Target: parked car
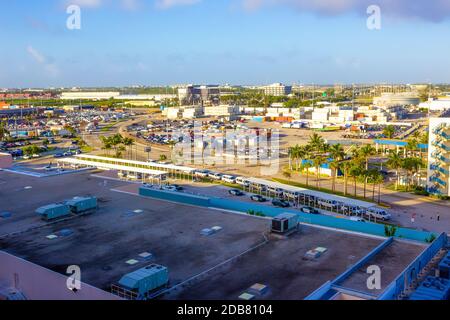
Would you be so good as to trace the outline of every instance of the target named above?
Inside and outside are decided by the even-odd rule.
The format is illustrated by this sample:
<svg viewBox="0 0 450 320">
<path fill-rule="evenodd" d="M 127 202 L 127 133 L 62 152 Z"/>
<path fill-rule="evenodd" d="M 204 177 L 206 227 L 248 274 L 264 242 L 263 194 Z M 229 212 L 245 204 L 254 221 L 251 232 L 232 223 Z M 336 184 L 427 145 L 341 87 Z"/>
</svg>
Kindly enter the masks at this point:
<svg viewBox="0 0 450 320">
<path fill-rule="evenodd" d="M 236 178 L 234 176 L 228 175 L 223 175 L 222 177 L 222 181 L 234 184 L 235 182 L 236 184 Z"/>
<path fill-rule="evenodd" d="M 299 210 L 302 211 L 303 213 L 312 214 L 320 214 L 320 213 L 317 209 L 307 206 L 305 207 L 303 207 Z"/>
<path fill-rule="evenodd" d="M 365 210 L 358 206 L 344 205 L 340 207 L 342 208 L 341 209 L 344 213 L 345 214 L 362 215 L 364 214 Z"/>
<path fill-rule="evenodd" d="M 229 190 L 229 194 L 231 195 L 238 196 L 243 196 L 244 194 L 241 190 L 235 189 L 231 189 L 233 190 Z"/>
<path fill-rule="evenodd" d="M 237 177 L 236 180 L 236 184 L 241 185 L 247 187 L 251 186 L 250 185 L 249 180 L 248 182 L 245 178 L 241 177 Z"/>
<path fill-rule="evenodd" d="M 210 172 L 209 170 L 198 170 L 194 172 L 194 175 L 200 177 L 204 178 L 207 177 L 209 177 L 207 176 L 211 173 Z"/>
<path fill-rule="evenodd" d="M 267 199 L 260 195 L 253 195 L 250 197 L 252 201 L 259 202 L 266 202 L 267 200 Z"/>
<path fill-rule="evenodd" d="M 370 218 L 386 221 L 391 219 L 391 214 L 386 211 L 386 210 L 379 208 L 370 208 L 366 210 L 365 216 L 366 216 Z"/>
<path fill-rule="evenodd" d="M 55 153 L 53 157 L 56 158 L 60 158 L 64 157 L 64 154 L 60 153 L 56 153 L 56 155 Z"/>
<path fill-rule="evenodd" d="M 290 207 L 290 206 L 289 202 L 279 199 L 273 199 L 272 201 L 272 205 L 278 207 L 285 208 Z"/>
<path fill-rule="evenodd" d="M 175 191 L 180 191 L 184 190 L 184 188 L 178 185 L 175 184 L 171 186 L 173 187 L 177 190 Z"/>
<path fill-rule="evenodd" d="M 208 174 L 208 177 L 214 180 L 221 180 L 222 178 L 222 174 L 220 173 L 212 173 Z"/>
</svg>

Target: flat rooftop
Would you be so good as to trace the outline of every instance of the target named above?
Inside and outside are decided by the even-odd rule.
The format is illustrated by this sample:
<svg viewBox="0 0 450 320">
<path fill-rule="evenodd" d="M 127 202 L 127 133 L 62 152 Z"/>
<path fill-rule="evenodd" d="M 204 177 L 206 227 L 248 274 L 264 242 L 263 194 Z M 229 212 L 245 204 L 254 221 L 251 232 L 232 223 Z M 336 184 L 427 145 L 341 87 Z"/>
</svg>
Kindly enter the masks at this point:
<svg viewBox="0 0 450 320">
<path fill-rule="evenodd" d="M 407 242 L 399 240 L 394 240 L 392 243 L 378 253 L 363 266 L 341 282 L 338 285 L 346 288 L 373 295 L 378 296 L 384 291 L 391 282 L 395 280 L 398 276 L 426 247 L 426 245 L 417 243 Z M 381 271 L 381 289 L 368 290 L 366 283 L 368 275 L 367 268 L 372 265 L 379 266 Z"/>
<path fill-rule="evenodd" d="M 170 286 L 174 286 L 208 270 L 213 269 L 202 277 L 195 280 L 195 285 L 184 285 L 159 298 L 166 299 L 236 299 L 256 282 L 267 285 L 271 290 L 260 299 L 302 299 L 326 282 L 335 278 L 381 243 L 383 239 L 306 226 L 302 226 L 299 232 L 286 239 L 270 236 L 266 244 L 264 235 L 269 229 L 269 221 L 265 219 L 160 201 L 113 190 L 125 190 L 130 184 L 126 182 L 109 180 L 93 177 L 89 171 L 45 178 L 38 178 L 6 172 L 2 172 L 0 179 L 0 195 L 1 211 L 12 212 L 12 218 L 0 219 L 0 249 L 60 273 L 64 274 L 68 265 L 78 265 L 81 269 L 83 282 L 108 291 L 112 283 L 116 283 L 124 275 L 152 263 L 164 265 L 169 269 Z M 92 214 L 52 223 L 43 222 L 34 212 L 38 207 L 74 197 L 87 195 L 99 197 L 99 210 Z M 317 247 L 327 248 L 327 252 L 315 260 L 305 259 L 306 252 Z M 219 226 L 224 229 L 211 236 L 200 235 L 201 229 Z M 69 229 L 74 233 L 51 240 L 46 237 L 65 229 Z M 406 263 L 414 254 L 403 255 L 402 250 L 397 250 L 398 259 Z M 145 252 L 151 253 L 154 259 L 148 260 L 142 259 L 139 255 Z M 243 253 L 260 244 L 258 248 L 247 253 Z M 131 259 L 137 263 L 133 265 L 126 264 Z M 227 261 L 242 254 L 239 259 Z"/>
</svg>

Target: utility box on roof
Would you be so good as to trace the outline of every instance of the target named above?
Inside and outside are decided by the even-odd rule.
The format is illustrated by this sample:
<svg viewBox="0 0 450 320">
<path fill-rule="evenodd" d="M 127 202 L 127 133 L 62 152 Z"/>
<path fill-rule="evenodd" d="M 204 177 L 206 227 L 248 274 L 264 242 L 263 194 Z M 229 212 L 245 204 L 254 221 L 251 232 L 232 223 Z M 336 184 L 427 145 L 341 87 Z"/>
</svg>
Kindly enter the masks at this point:
<svg viewBox="0 0 450 320">
<path fill-rule="evenodd" d="M 65 202 L 70 208 L 70 210 L 74 213 L 82 213 L 87 211 L 96 209 L 97 207 L 97 198 L 95 197 L 76 197 L 72 199 Z"/>
<path fill-rule="evenodd" d="M 63 203 L 58 203 L 54 204 L 51 204 L 37 209 L 36 212 L 39 215 L 45 220 L 51 220 L 67 216 L 69 216 L 71 212 L 69 206 Z"/>
<path fill-rule="evenodd" d="M 298 222 L 298 216 L 295 214 L 288 213 L 284 213 L 277 216 L 272 219 L 272 232 L 279 233 L 286 233 L 293 230 L 297 228 Z"/>
<path fill-rule="evenodd" d="M 136 292 L 142 297 L 155 290 L 166 286 L 169 280 L 168 275 L 168 270 L 166 267 L 159 265 L 153 264 L 125 275 L 120 279 L 119 284 L 121 286 L 125 289 Z"/>
</svg>

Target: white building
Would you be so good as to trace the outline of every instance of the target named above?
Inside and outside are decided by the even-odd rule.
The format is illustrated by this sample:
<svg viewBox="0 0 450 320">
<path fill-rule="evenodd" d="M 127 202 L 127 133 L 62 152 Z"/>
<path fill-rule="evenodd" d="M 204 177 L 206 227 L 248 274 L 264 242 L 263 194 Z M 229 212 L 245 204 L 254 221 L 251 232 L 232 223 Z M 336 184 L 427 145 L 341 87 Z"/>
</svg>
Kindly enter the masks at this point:
<svg viewBox="0 0 450 320">
<path fill-rule="evenodd" d="M 120 96 L 120 92 L 80 92 L 82 91 L 77 92 L 73 91 L 74 92 L 62 92 L 61 95 L 60 99 L 65 100 L 108 100 Z"/>
<path fill-rule="evenodd" d="M 431 111 L 444 111 L 450 109 L 450 97 L 446 97 L 448 98 L 434 99 L 430 99 L 429 101 L 418 104 L 420 108 L 428 109 Z"/>
<path fill-rule="evenodd" d="M 384 93 L 379 97 L 375 97 L 373 101 L 373 104 L 377 106 L 384 107 L 400 106 L 417 105 L 420 103 L 420 98 L 415 95 L 413 95 L 410 93 L 396 93 L 398 94 L 390 93 Z"/>
<path fill-rule="evenodd" d="M 429 133 L 428 168 L 427 183 L 429 192 L 446 196 L 450 196 L 450 176 L 449 172 L 450 168 L 450 112 L 447 112 L 446 116 L 435 118 L 430 118 Z"/>
<path fill-rule="evenodd" d="M 292 86 L 286 86 L 280 83 L 275 83 L 270 85 L 259 88 L 263 90 L 264 90 L 265 95 L 270 96 L 285 96 L 291 94 L 292 90 Z"/>
<path fill-rule="evenodd" d="M 204 108 L 204 114 L 205 116 L 209 116 L 220 117 L 218 116 L 225 117 L 233 117 L 238 115 L 239 113 L 239 108 L 238 106 L 224 105 L 219 105 L 221 106 L 205 107 Z"/>
</svg>

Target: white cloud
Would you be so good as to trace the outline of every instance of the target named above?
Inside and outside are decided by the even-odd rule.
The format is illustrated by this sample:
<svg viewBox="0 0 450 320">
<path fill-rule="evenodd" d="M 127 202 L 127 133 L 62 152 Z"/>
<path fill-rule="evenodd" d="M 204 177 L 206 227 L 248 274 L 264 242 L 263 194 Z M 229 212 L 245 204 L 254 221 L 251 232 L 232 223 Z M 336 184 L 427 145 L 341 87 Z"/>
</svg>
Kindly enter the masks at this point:
<svg viewBox="0 0 450 320">
<path fill-rule="evenodd" d="M 176 6 L 180 6 L 193 5 L 198 3 L 202 1 L 203 0 L 157 0 L 156 2 L 156 6 L 159 8 L 164 9 L 168 9 Z"/>
<path fill-rule="evenodd" d="M 102 0 L 66 0 L 66 6 L 73 5 L 77 5 L 83 8 L 97 8 L 102 6 L 103 2 Z"/>
<path fill-rule="evenodd" d="M 38 51 L 30 45 L 29 45 L 26 50 L 33 59 L 40 64 L 44 64 L 46 62 L 46 58 Z"/>
<path fill-rule="evenodd" d="M 60 70 L 58 66 L 55 63 L 49 62 L 47 58 L 43 54 L 33 47 L 33 46 L 29 45 L 26 49 L 28 53 L 38 65 L 42 67 L 46 74 L 51 77 L 56 77 L 60 74 Z"/>
<path fill-rule="evenodd" d="M 284 6 L 296 9 L 302 12 L 312 12 L 321 15 L 338 15 L 355 12 L 365 16 L 368 6 L 376 4 L 380 7 L 382 13 L 390 16 L 404 18 L 418 18 L 424 20 L 438 22 L 450 18 L 450 1 L 446 0 L 430 0 L 426 1 L 422 0 L 353 0 L 239 0 L 244 8 L 248 10 L 255 10 L 261 7 L 268 6 Z"/>
</svg>

